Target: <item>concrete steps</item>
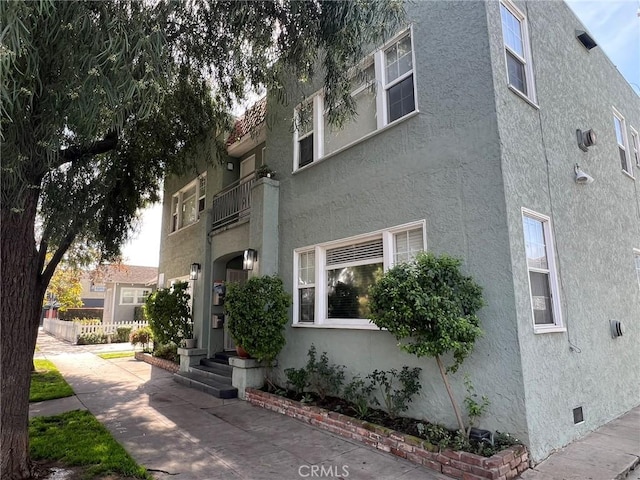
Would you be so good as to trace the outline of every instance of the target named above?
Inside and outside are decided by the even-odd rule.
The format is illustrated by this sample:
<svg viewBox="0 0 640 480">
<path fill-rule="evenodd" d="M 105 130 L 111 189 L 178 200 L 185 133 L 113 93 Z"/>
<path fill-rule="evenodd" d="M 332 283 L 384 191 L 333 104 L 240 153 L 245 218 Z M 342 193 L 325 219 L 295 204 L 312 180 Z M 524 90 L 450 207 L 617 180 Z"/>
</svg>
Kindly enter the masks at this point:
<svg viewBox="0 0 640 480">
<path fill-rule="evenodd" d="M 218 398 L 226 399 L 237 398 L 237 389 L 232 386 L 232 372 L 233 368 L 228 364 L 228 360 L 224 359 L 215 358 L 201 360 L 200 365 L 189 367 L 189 372 L 179 372 L 174 375 L 173 380 L 179 383 L 211 395 Z"/>
</svg>

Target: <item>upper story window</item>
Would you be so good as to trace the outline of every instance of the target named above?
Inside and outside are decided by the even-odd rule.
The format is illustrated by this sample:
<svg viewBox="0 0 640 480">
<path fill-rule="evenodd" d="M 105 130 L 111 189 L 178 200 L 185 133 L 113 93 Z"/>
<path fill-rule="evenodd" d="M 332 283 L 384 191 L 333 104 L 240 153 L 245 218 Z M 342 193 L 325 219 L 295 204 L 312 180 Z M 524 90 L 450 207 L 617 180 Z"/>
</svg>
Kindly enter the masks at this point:
<svg viewBox="0 0 640 480">
<path fill-rule="evenodd" d="M 564 330 L 561 317 L 555 257 L 549 217 L 527 210 L 523 209 L 523 224 L 526 258 L 529 277 L 530 293 L 534 324 L 534 332 L 539 333 Z"/>
<path fill-rule="evenodd" d="M 500 5 L 501 19 L 506 62 L 508 83 L 514 89 L 535 103 L 535 93 L 531 53 L 526 17 L 515 5 L 508 1 L 503 0 Z"/>
<path fill-rule="evenodd" d="M 146 299 L 149 295 L 151 293 L 151 289 L 145 288 L 122 288 L 121 293 L 120 304 L 125 305 L 141 305 L 145 303 Z"/>
<path fill-rule="evenodd" d="M 400 34 L 382 48 L 365 59 L 362 65 L 363 74 L 353 79 L 351 94 L 356 106 L 356 117 L 340 128 L 335 128 L 329 124 L 323 92 L 319 91 L 296 107 L 294 115 L 294 170 L 301 168 L 356 142 L 417 110 L 414 50 L 410 28 Z"/>
<path fill-rule="evenodd" d="M 635 161 L 636 166 L 640 168 L 640 140 L 638 132 L 634 129 L 630 127 L 631 135 L 631 149 L 632 161 Z"/>
<path fill-rule="evenodd" d="M 620 160 L 622 170 L 630 175 L 632 175 L 631 157 L 629 153 L 625 120 L 623 116 L 614 109 L 614 125 Z"/>
<path fill-rule="evenodd" d="M 350 328 L 374 328 L 368 318 L 370 313 L 368 294 L 369 287 L 374 284 L 379 274 L 394 264 L 400 262 L 412 261 L 419 252 L 425 250 L 425 222 L 416 222 L 365 235 L 299 249 L 294 252 L 294 268 L 296 281 L 294 287 L 294 324 Z"/>
<path fill-rule="evenodd" d="M 206 206 L 206 173 L 201 175 L 172 196 L 172 214 L 171 233 L 194 223 L 199 219 L 200 212 L 204 211 Z"/>
</svg>

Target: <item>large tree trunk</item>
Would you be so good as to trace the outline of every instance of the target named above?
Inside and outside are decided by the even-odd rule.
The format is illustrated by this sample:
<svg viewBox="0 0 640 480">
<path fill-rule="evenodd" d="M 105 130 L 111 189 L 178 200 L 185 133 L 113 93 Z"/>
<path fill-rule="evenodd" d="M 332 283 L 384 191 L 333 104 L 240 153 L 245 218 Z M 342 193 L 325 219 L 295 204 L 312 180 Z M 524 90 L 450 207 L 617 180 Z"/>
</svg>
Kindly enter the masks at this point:
<svg viewBox="0 0 640 480">
<path fill-rule="evenodd" d="M 23 209 L 18 212 L 2 206 L 0 216 L 1 225 L 0 246 L 1 296 L 0 339 L 0 477 L 4 480 L 19 480 L 31 478 L 32 468 L 29 456 L 28 420 L 30 378 L 44 291 L 34 233 L 35 218 L 38 195 L 38 189 L 28 189 Z"/>
</svg>

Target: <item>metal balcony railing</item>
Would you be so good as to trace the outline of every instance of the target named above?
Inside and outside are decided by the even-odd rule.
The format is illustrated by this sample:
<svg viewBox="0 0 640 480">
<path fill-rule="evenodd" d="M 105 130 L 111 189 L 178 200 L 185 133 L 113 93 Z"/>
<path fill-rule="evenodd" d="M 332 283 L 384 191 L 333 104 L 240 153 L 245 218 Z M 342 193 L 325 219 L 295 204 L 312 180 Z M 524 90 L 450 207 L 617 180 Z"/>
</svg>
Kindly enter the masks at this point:
<svg viewBox="0 0 640 480">
<path fill-rule="evenodd" d="M 213 203 L 213 221 L 212 226 L 214 229 L 222 227 L 237 221 L 250 213 L 251 203 L 251 188 L 255 182 L 255 177 L 254 178 L 238 180 L 214 196 Z"/>
</svg>

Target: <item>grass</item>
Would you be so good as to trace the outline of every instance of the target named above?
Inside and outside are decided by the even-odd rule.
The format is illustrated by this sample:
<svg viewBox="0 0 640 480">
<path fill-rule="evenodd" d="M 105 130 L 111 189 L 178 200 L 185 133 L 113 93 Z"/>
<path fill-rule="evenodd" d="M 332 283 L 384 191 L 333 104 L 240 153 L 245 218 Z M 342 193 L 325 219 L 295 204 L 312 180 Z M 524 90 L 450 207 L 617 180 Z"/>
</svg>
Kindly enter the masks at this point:
<svg viewBox="0 0 640 480">
<path fill-rule="evenodd" d="M 150 480 L 152 479 L 144 467 L 139 466 L 110 434 L 89 412 L 76 410 L 59 415 L 47 417 L 37 417 L 31 420 L 29 428 L 30 452 L 32 459 L 58 461 L 68 466 L 82 466 L 86 468 L 87 479 L 112 474 L 118 474 Z"/>
<path fill-rule="evenodd" d="M 133 357 L 135 352 L 131 351 L 126 351 L 128 352 L 112 352 L 102 353 L 98 354 L 98 356 L 104 359 L 115 359 L 120 358 Z"/>
<path fill-rule="evenodd" d="M 36 371 L 31 373 L 30 398 L 30 402 L 36 402 L 72 396 L 74 393 L 72 389 L 67 383 L 54 365 L 54 364 L 47 360 L 37 359 L 34 362 Z"/>
</svg>

